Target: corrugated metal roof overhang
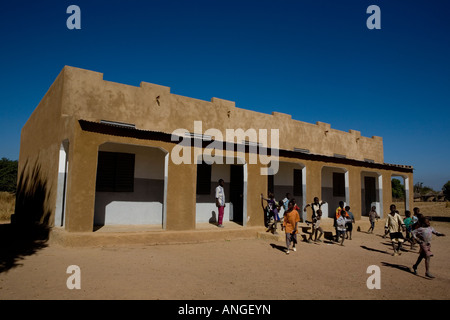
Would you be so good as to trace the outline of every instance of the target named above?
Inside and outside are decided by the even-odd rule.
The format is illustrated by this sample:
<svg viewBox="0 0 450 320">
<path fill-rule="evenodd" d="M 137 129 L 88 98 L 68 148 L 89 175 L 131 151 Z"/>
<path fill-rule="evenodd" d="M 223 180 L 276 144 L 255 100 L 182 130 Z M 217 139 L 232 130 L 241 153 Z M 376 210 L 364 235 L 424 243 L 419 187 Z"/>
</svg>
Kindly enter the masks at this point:
<svg viewBox="0 0 450 320">
<path fill-rule="evenodd" d="M 128 137 L 144 140 L 154 140 L 173 143 L 175 144 L 179 141 L 172 141 L 172 135 L 168 133 L 155 131 L 137 129 L 118 125 L 89 121 L 80 119 L 78 120 L 82 130 L 86 131 L 115 136 Z M 278 149 L 278 155 L 283 157 L 333 163 L 349 165 L 374 169 L 382 169 L 405 173 L 413 173 L 413 167 L 411 166 L 382 163 L 375 163 L 352 159 L 305 153 L 290 150 Z M 237 150 L 237 143 L 223 142 L 224 150 Z M 251 146 L 245 145 L 245 153 L 254 152 L 254 150 Z M 212 141 L 201 141 L 202 146 L 206 147 L 212 143 Z M 271 155 L 271 148 L 263 148 L 267 155 Z M 199 138 L 191 138 L 195 140 Z"/>
</svg>

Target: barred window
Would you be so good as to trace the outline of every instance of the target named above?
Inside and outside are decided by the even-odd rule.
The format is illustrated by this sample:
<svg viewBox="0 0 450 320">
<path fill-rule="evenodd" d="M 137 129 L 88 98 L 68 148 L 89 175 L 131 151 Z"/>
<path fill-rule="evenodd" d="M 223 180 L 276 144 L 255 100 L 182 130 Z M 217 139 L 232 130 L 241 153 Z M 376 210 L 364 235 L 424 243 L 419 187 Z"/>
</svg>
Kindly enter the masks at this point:
<svg viewBox="0 0 450 320">
<path fill-rule="evenodd" d="M 135 154 L 108 152 L 99 151 L 98 156 L 96 191 L 101 192 L 133 192 L 134 188 Z"/>
<path fill-rule="evenodd" d="M 298 169 L 294 169 L 293 180 L 293 190 L 294 196 L 302 196 L 303 194 L 302 170 Z"/>
<path fill-rule="evenodd" d="M 209 195 L 211 192 L 211 171 L 212 166 L 208 164 L 204 163 L 197 165 L 197 187 L 196 191 L 197 195 Z"/>
<path fill-rule="evenodd" d="M 345 173 L 333 172 L 333 196 L 336 197 L 344 197 L 345 195 Z"/>
</svg>

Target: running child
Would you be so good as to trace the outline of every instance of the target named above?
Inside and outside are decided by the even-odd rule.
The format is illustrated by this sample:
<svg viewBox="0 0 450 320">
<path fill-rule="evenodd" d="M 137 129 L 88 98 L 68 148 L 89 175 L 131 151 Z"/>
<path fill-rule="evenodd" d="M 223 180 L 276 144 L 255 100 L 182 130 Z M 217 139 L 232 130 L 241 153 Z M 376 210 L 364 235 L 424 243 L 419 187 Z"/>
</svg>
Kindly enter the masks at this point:
<svg viewBox="0 0 450 320">
<path fill-rule="evenodd" d="M 421 226 L 416 229 L 412 231 L 412 235 L 420 245 L 420 249 L 419 256 L 416 262 L 413 266 L 413 273 L 417 275 L 417 269 L 422 260 L 425 259 L 425 263 L 426 271 L 425 275 L 429 278 L 435 278 L 430 272 L 430 260 L 433 255 L 431 251 L 431 244 L 432 234 L 439 236 L 445 236 L 444 234 L 437 232 L 434 228 L 430 226 L 429 218 L 422 218 L 419 222 Z"/>
<path fill-rule="evenodd" d="M 274 221 L 270 229 L 274 230 L 273 231 L 273 234 L 278 234 L 276 230 L 277 230 L 277 223 L 281 221 L 280 220 L 278 213 L 278 204 L 275 199 L 273 193 L 269 191 L 267 199 L 263 197 L 263 194 L 261 194 L 261 199 L 267 201 L 267 205 L 269 213 L 269 221 L 272 217 Z"/>
<path fill-rule="evenodd" d="M 316 219 L 314 224 L 315 236 L 314 242 L 323 242 L 319 239 L 321 238 L 323 234 L 323 230 L 321 226 L 320 226 L 322 215 L 322 210 L 320 209 L 319 208 L 316 212 Z M 321 235 L 317 236 L 317 235 L 319 231 Z"/>
<path fill-rule="evenodd" d="M 390 209 L 390 213 L 387 215 L 385 227 L 386 232 L 389 232 L 392 243 L 393 249 L 394 251 L 393 256 L 401 255 L 401 252 L 400 252 L 404 238 L 402 233 L 405 229 L 405 226 L 401 217 L 398 213 L 394 204 L 391 204 Z M 395 247 L 397 243 L 397 248 Z"/>
<path fill-rule="evenodd" d="M 323 201 L 320 201 L 318 197 L 314 197 L 314 202 L 310 204 L 307 204 L 304 209 L 304 212 L 306 212 L 308 207 L 311 207 L 312 211 L 312 220 L 311 225 L 312 223 L 312 229 L 309 237 L 308 242 L 311 242 L 313 235 L 314 233 L 315 235 L 315 224 L 318 210 L 321 210 L 321 206 L 327 202 Z"/>
<path fill-rule="evenodd" d="M 346 211 L 341 211 L 341 213 L 337 219 L 336 220 L 336 242 L 339 242 L 339 238 L 341 237 L 341 241 L 340 245 L 343 246 L 344 241 L 346 232 L 346 224 L 350 222 L 351 224 L 352 220 L 348 218 L 349 217 L 344 214 L 345 212 Z"/>
<path fill-rule="evenodd" d="M 375 221 L 378 221 L 379 217 L 376 211 L 376 207 L 374 206 L 372 206 L 371 211 L 369 213 L 369 221 L 371 226 L 368 231 L 368 233 L 373 233 L 375 224 Z"/>
</svg>

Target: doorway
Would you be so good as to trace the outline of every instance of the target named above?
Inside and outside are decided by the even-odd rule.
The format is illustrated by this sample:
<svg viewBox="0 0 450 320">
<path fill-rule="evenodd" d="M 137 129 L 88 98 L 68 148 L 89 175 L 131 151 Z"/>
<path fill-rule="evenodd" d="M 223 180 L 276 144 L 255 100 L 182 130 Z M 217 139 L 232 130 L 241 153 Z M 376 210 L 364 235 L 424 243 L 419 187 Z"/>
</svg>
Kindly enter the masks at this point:
<svg viewBox="0 0 450 320">
<path fill-rule="evenodd" d="M 233 207 L 231 220 L 239 224 L 243 224 L 243 209 L 244 187 L 244 166 L 240 165 L 230 165 L 230 201 Z"/>
<path fill-rule="evenodd" d="M 197 181 L 195 219 L 196 223 L 204 223 L 217 224 L 218 212 L 215 201 L 215 190 L 218 185 L 219 178 L 224 180 L 224 185 L 226 204 L 223 219 L 224 222 L 231 221 L 241 225 L 245 226 L 247 222 L 246 202 L 247 178 L 247 164 L 228 164 L 223 161 L 223 164 L 208 164 L 204 162 L 197 164 Z M 231 162 L 235 159 L 227 159 L 227 162 Z"/>
<path fill-rule="evenodd" d="M 349 173 L 347 169 L 338 167 L 323 166 L 322 171 L 322 175 L 321 198 L 328 203 L 322 206 L 322 217 L 335 218 L 335 209 L 339 206 L 339 202 L 343 201 L 345 205 L 349 205 Z"/>
<path fill-rule="evenodd" d="M 398 174 L 398 175 L 393 174 L 391 177 L 391 184 L 392 202 L 397 205 L 397 209 L 403 211 L 410 210 L 409 203 L 410 196 L 409 191 L 409 177 L 405 175 Z"/>
<path fill-rule="evenodd" d="M 364 176 L 365 195 L 364 202 L 365 206 L 363 212 L 364 213 L 369 212 L 371 208 L 372 203 L 373 203 L 377 201 L 376 192 L 376 178 L 367 176 L 365 178 Z"/>
</svg>

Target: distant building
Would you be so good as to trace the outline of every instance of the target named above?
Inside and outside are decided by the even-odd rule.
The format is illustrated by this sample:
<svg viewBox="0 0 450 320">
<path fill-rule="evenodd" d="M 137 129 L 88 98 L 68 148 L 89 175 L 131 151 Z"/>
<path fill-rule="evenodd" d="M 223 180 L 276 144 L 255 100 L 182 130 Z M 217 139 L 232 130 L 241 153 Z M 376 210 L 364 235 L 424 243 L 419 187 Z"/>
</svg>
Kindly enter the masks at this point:
<svg viewBox="0 0 450 320">
<path fill-rule="evenodd" d="M 418 202 L 422 201 L 422 197 L 420 193 L 418 192 L 414 192 L 414 202 Z"/>
<path fill-rule="evenodd" d="M 421 195 L 420 196 L 420 200 L 417 201 L 430 202 L 441 202 L 445 201 L 445 197 L 443 191 L 438 192 L 434 191 L 430 191 L 425 194 Z"/>
<path fill-rule="evenodd" d="M 401 176 L 405 184 L 406 208 L 411 208 L 413 200 L 413 168 L 409 166 L 386 164 L 383 158 L 383 142 L 381 137 L 364 137 L 357 131 L 344 132 L 331 128 L 330 124 L 319 122 L 312 124 L 292 119 L 290 115 L 274 112 L 270 115 L 235 107 L 235 102 L 214 98 L 209 102 L 173 94 L 168 87 L 142 82 L 139 88 L 103 80 L 103 74 L 65 66 L 22 129 L 19 165 L 19 189 L 14 222 L 26 221 L 34 211 L 41 213 L 40 220 L 72 232 L 92 232 L 96 226 L 117 224 L 124 225 L 152 225 L 164 230 L 194 230 L 198 223 L 211 221 L 216 213 L 214 190 L 219 178 L 225 179 L 226 208 L 225 219 L 244 226 L 264 226 L 260 194 L 266 195 L 269 189 L 274 191 L 276 199 L 282 199 L 288 191 L 302 208 L 316 196 L 328 202 L 323 208 L 324 216 L 331 218 L 341 200 L 350 206 L 356 220 L 367 214 L 373 204 L 381 215 L 387 211 L 392 200 L 391 176 Z M 269 147 L 261 144 L 250 135 L 241 140 L 224 141 L 226 129 L 253 129 L 279 129 L 279 168 L 275 175 L 262 175 L 260 170 L 271 165 L 263 162 L 252 163 L 251 157 Z M 223 164 L 195 163 L 195 156 L 207 151 L 211 139 L 233 149 L 230 153 L 223 155 Z M 176 164 L 173 159 L 174 152 L 179 152 L 181 138 L 173 140 L 172 132 L 185 127 L 188 137 L 197 143 L 186 149 L 192 151 L 192 164 Z M 221 138 L 208 136 L 207 128 L 214 128 L 225 134 Z M 201 134 L 196 133 L 195 123 L 201 121 L 203 130 Z"/>
</svg>

